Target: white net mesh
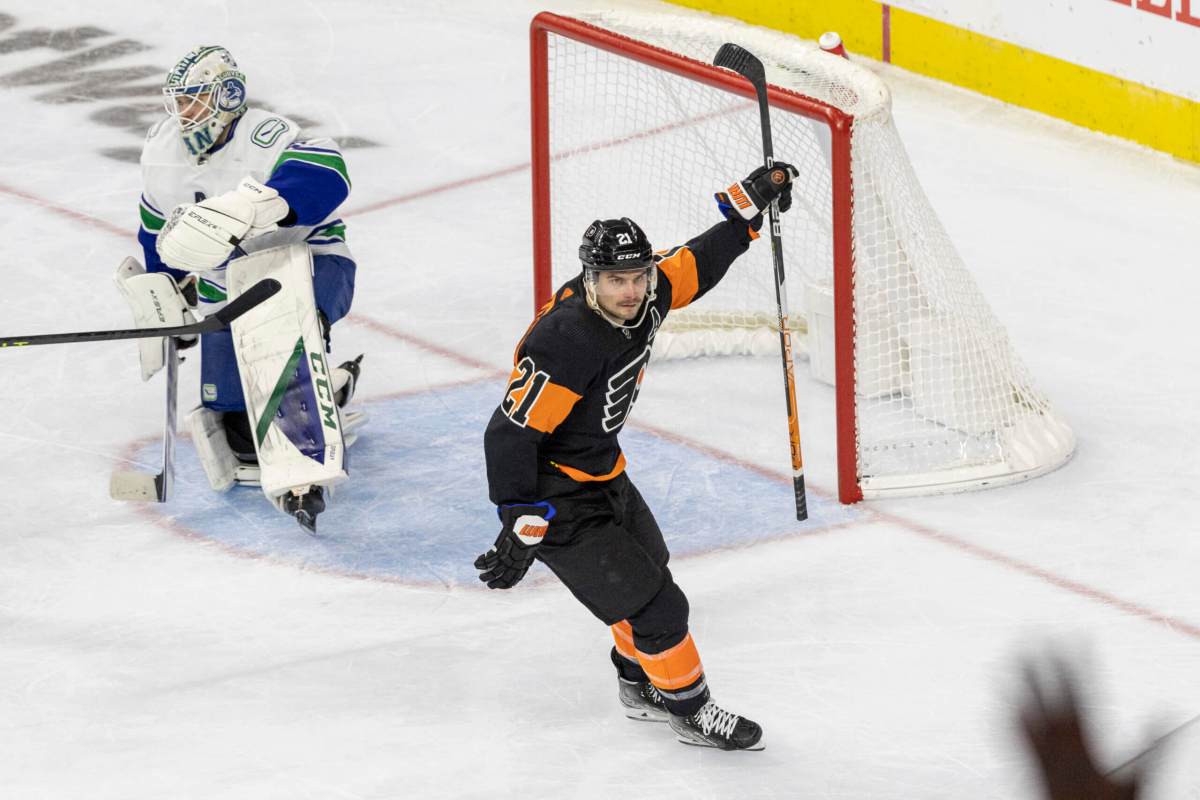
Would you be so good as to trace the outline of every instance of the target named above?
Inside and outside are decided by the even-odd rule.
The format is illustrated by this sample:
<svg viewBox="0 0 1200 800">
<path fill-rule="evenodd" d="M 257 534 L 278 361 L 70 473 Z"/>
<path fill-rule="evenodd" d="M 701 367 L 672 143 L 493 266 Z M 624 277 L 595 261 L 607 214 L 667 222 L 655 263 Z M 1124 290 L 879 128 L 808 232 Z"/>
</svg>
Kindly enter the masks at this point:
<svg viewBox="0 0 1200 800">
<path fill-rule="evenodd" d="M 857 478 L 865 493 L 935 491 L 1012 480 L 1050 470 L 1071 455 L 1074 436 L 1032 384 L 924 195 L 892 123 L 888 90 L 875 74 L 790 36 L 701 15 L 605 13 L 580 17 L 591 24 L 708 64 L 722 43 L 732 40 L 756 54 L 766 65 L 768 81 L 853 114 L 852 154 L 855 341 L 835 345 L 854 348 Z M 553 33 L 548 38 L 552 282 L 556 287 L 579 271 L 576 251 L 581 233 L 593 219 L 626 216 L 637 220 L 658 249 L 681 243 L 719 220 L 711 196 L 763 161 L 758 109 L 753 101 Z M 784 259 L 798 353 L 808 350 L 814 376 L 833 382 L 833 228 L 830 130 L 824 120 L 772 108 L 775 156 L 798 167 L 791 210 L 783 218 Z M 692 307 L 672 314 L 655 348 L 660 357 L 735 353 L 778 354 L 771 252 L 765 243 L 750 248 L 720 285 Z"/>
</svg>

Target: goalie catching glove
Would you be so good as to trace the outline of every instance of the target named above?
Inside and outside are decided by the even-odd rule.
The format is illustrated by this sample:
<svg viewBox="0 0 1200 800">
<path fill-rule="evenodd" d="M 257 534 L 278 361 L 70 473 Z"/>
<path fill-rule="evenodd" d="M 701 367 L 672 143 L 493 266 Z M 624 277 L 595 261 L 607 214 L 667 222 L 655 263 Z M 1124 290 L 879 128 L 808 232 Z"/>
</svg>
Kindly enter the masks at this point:
<svg viewBox="0 0 1200 800">
<path fill-rule="evenodd" d="M 740 219 L 748 222 L 756 232 L 762 225 L 762 214 L 770 203 L 778 197 L 780 212 L 786 212 L 791 206 L 792 181 L 799 175 L 795 166 L 782 162 L 776 162 L 773 167 L 759 166 L 742 181 L 733 184 L 725 190 L 714 195 L 720 210 L 727 219 L 734 220 Z"/>
<path fill-rule="evenodd" d="M 291 213 L 286 201 L 273 189 L 247 176 L 235 190 L 193 204 L 177 206 L 157 237 L 156 250 L 166 264 L 176 269 L 193 272 L 201 272 L 216 269 L 227 261 L 234 249 L 243 240 L 274 231 Z"/>
<path fill-rule="evenodd" d="M 481 573 L 478 578 L 487 584 L 489 589 L 507 589 L 516 585 L 524 576 L 533 562 L 536 551 L 548 528 L 548 524 L 555 514 L 555 508 L 545 501 L 533 504 L 505 505 L 497 508 L 503 527 L 492 549 L 478 557 L 473 564 Z"/>
</svg>

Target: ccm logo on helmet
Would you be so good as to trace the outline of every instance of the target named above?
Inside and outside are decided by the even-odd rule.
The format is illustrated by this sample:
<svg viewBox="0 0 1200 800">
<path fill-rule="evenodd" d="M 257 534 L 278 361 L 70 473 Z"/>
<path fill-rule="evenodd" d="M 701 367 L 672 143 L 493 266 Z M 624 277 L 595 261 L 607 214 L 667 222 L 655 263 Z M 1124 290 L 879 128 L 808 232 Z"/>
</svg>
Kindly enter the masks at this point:
<svg viewBox="0 0 1200 800">
<path fill-rule="evenodd" d="M 642 255 L 639 253 L 630 253 L 626 254 L 619 254 L 616 256 L 616 260 L 624 260 L 639 259 Z"/>
</svg>

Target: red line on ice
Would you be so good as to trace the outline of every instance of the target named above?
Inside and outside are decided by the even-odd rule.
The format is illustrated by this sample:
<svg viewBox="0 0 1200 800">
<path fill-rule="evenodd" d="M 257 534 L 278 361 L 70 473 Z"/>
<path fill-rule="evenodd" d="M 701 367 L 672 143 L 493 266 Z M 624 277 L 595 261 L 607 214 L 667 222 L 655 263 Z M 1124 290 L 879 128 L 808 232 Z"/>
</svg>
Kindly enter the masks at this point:
<svg viewBox="0 0 1200 800">
<path fill-rule="evenodd" d="M 865 520 L 888 523 L 921 537 L 953 548 L 979 559 L 1005 567 L 1100 604 L 1163 626 L 1193 639 L 1200 640 L 1200 626 L 1123 599 L 1029 563 L 989 549 L 953 535 L 878 509 L 865 507 Z M 349 319 L 382 334 L 421 348 L 461 365 L 499 375 L 507 374 L 487 363 L 428 341 L 356 312 Z M 132 238 L 135 229 L 125 230 L 109 222 L 57 204 L 24 191 L 0 183 L 0 193 L 23 199 L 51 212 L 118 236 Z M 790 476 L 741 459 L 734 455 L 673 432 L 640 424 L 636 426 L 653 434 L 688 446 L 712 457 L 732 463 L 761 475 L 791 484 Z M 527 169 L 527 163 L 395 198 L 365 207 L 346 216 L 399 204 L 430 193 L 471 185 Z M 144 509 L 138 509 L 140 513 L 192 539 L 200 535 Z M 810 484 L 808 489 L 821 496 L 833 497 L 833 492 Z M 433 387 L 425 387 L 414 391 L 427 391 Z M 393 583 L 413 583 L 396 579 Z"/>
<path fill-rule="evenodd" d="M 433 186 L 348 210 L 343 216 L 356 216 L 395 206 L 452 190 L 482 183 L 498 178 L 529 170 L 531 162 L 524 162 L 490 172 Z M 755 108 L 750 101 L 731 106 L 695 117 L 633 133 L 622 137 L 586 145 L 554 154 L 551 161 L 557 161 L 592 152 L 613 148 L 629 142 L 641 140 L 686 127 L 749 108 Z"/>
</svg>

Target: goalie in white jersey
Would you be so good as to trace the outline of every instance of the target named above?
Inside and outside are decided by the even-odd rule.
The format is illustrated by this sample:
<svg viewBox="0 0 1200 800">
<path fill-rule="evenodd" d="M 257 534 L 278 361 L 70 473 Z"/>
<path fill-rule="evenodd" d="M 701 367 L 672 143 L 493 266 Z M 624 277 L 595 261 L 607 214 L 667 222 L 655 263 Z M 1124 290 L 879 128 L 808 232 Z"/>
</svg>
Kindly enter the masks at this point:
<svg viewBox="0 0 1200 800">
<path fill-rule="evenodd" d="M 353 394 L 361 357 L 330 371 L 326 363 L 330 327 L 349 312 L 357 267 L 345 242 L 345 227 L 337 211 L 350 192 L 350 178 L 336 143 L 330 138 L 306 135 L 295 122 L 279 115 L 247 107 L 246 79 L 227 50 L 214 46 L 191 50 L 168 74 L 163 91 L 169 116 L 150 128 L 141 157 L 144 189 L 140 205 L 141 226 L 137 236 L 144 249 L 147 272 L 169 272 L 181 289 L 180 296 L 203 317 L 264 276 L 279 279 L 284 290 L 228 331 L 201 336 L 201 406 L 188 418 L 193 437 L 212 488 L 223 491 L 237 482 L 260 483 L 269 499 L 311 531 L 325 504 L 323 488 L 346 480 L 345 449 L 353 416 L 339 412 Z"/>
</svg>

